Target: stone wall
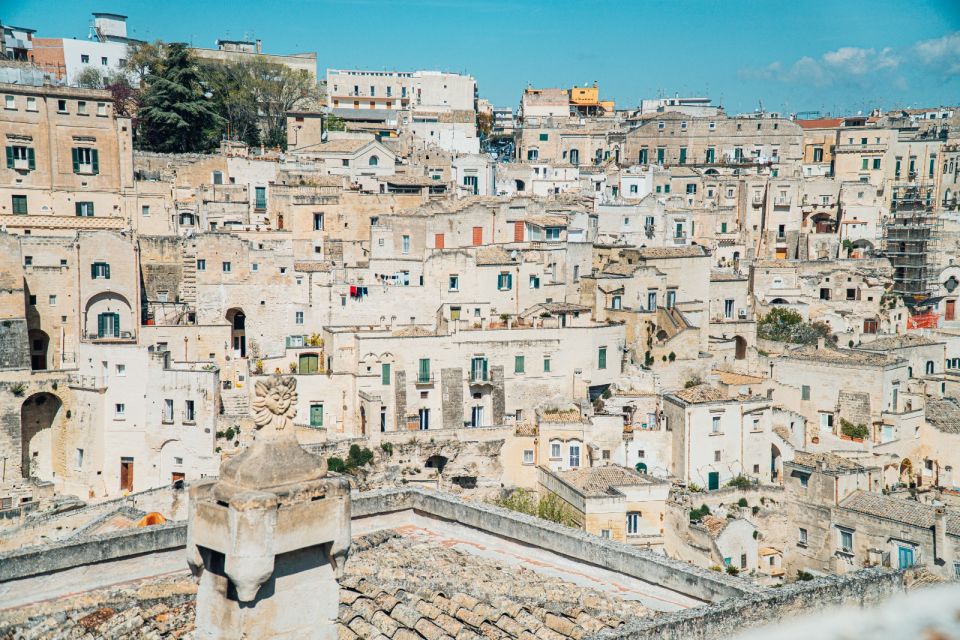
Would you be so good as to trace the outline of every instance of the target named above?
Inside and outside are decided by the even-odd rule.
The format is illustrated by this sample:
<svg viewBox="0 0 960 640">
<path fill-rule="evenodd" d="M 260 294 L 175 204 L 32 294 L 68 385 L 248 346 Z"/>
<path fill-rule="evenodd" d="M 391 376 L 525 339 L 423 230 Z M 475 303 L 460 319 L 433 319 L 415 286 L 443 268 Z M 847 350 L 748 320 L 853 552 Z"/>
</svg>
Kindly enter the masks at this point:
<svg viewBox="0 0 960 640">
<path fill-rule="evenodd" d="M 444 429 L 454 429 L 463 427 L 463 370 L 459 368 L 443 368 L 441 372 L 442 424 Z"/>
<path fill-rule="evenodd" d="M 0 370 L 7 369 L 24 369 L 29 370 L 31 366 L 30 357 L 27 322 L 25 318 L 0 319 Z"/>
</svg>

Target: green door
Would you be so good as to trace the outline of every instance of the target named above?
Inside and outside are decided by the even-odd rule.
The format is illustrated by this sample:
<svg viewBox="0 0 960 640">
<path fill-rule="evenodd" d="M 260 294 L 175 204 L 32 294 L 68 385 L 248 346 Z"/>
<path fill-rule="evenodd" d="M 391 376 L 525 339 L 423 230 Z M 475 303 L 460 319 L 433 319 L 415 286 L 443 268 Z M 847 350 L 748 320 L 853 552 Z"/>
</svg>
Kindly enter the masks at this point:
<svg viewBox="0 0 960 640">
<path fill-rule="evenodd" d="M 719 472 L 708 472 L 708 490 L 712 491 L 719 489 Z"/>
</svg>

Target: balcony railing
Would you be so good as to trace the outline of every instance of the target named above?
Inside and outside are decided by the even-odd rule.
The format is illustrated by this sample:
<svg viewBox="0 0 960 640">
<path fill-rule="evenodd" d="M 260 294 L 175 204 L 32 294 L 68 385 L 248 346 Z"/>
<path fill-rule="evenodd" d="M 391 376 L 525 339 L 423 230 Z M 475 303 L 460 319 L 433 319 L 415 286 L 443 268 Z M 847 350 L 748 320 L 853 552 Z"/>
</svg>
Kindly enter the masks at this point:
<svg viewBox="0 0 960 640">
<path fill-rule="evenodd" d="M 132 340 L 134 337 L 133 332 L 129 331 L 120 331 L 118 335 L 101 335 L 96 332 L 86 332 L 84 337 L 88 340 L 100 341 L 104 342 Z"/>
</svg>

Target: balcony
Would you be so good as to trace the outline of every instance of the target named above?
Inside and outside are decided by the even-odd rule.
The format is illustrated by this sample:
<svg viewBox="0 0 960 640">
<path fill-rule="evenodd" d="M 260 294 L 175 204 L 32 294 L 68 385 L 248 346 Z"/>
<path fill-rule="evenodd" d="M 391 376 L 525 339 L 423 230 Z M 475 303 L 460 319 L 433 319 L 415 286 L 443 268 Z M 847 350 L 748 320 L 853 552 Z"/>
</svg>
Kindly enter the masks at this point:
<svg viewBox="0 0 960 640">
<path fill-rule="evenodd" d="M 422 387 L 429 386 L 433 386 L 435 383 L 435 376 L 432 374 L 425 375 L 427 376 L 418 375 L 414 382 L 415 386 Z"/>
<path fill-rule="evenodd" d="M 774 200 L 774 207 L 789 207 L 792 200 L 791 196 L 777 196 Z"/>
<path fill-rule="evenodd" d="M 686 233 L 681 235 L 675 236 L 674 235 L 673 242 L 674 245 L 686 245 L 688 241 Z"/>
<path fill-rule="evenodd" d="M 133 341 L 135 338 L 132 331 L 120 331 L 118 335 L 106 335 L 102 336 L 95 332 L 86 332 L 84 335 L 85 339 L 90 341 L 106 343 L 113 342 L 122 342 Z"/>
</svg>

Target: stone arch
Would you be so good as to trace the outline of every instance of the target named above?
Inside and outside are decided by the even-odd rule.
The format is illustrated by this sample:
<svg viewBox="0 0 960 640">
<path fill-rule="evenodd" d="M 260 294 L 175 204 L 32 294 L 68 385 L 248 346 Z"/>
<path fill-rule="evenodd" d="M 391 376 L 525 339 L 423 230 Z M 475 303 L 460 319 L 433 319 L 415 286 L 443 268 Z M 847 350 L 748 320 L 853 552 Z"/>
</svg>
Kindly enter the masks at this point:
<svg viewBox="0 0 960 640">
<path fill-rule="evenodd" d="M 734 337 L 735 347 L 735 360 L 742 360 L 746 358 L 747 346 L 747 342 L 745 338 L 739 335 Z"/>
<path fill-rule="evenodd" d="M 49 361 L 48 356 L 50 340 L 48 334 L 42 330 L 38 329 L 31 329 L 28 334 L 30 346 L 31 366 L 31 370 L 45 370 L 49 368 Z"/>
<path fill-rule="evenodd" d="M 448 458 L 442 455 L 436 454 L 431 456 L 426 460 L 425 467 L 435 469 L 442 474 L 444 468 L 448 462 Z"/>
<path fill-rule="evenodd" d="M 187 458 L 186 450 L 182 442 L 177 439 L 170 439 L 163 443 L 160 450 L 159 477 L 158 487 L 185 479 L 185 471 L 186 467 L 185 463 Z"/>
<path fill-rule="evenodd" d="M 48 391 L 31 394 L 21 405 L 20 414 L 21 448 L 21 475 L 25 478 L 32 477 L 43 480 L 53 480 L 58 470 L 62 473 L 65 466 L 62 438 L 65 421 L 62 399 Z"/>
<path fill-rule="evenodd" d="M 771 479 L 774 483 L 779 480 L 782 474 L 782 455 L 780 450 L 775 444 L 771 444 L 771 462 L 770 467 Z"/>
<path fill-rule="evenodd" d="M 246 331 L 246 317 L 242 308 L 238 307 L 233 307 L 228 309 L 225 315 L 225 319 L 231 326 L 231 343 L 235 357 L 245 358 L 247 354 Z"/>
<path fill-rule="evenodd" d="M 89 339 L 100 339 L 132 337 L 135 329 L 135 321 L 133 309 L 126 297 L 119 293 L 112 291 L 102 291 L 89 298 L 86 303 L 84 313 L 84 336 Z"/>
</svg>

